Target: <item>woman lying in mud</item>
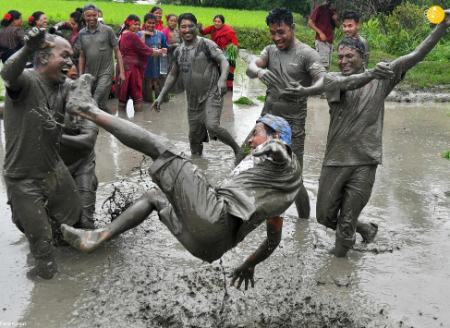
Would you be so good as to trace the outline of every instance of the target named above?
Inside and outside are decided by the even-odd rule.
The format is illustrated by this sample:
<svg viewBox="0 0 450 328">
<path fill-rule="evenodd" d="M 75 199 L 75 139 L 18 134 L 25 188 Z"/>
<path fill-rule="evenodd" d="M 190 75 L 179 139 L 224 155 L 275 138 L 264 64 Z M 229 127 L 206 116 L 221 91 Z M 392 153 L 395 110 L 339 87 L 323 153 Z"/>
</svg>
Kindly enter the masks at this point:
<svg viewBox="0 0 450 328">
<path fill-rule="evenodd" d="M 149 170 L 153 181 L 160 187 L 149 190 L 114 221 L 102 228 L 91 230 L 75 229 L 67 225 L 62 225 L 63 238 L 74 247 L 84 252 L 92 252 L 104 242 L 142 223 L 153 211 L 157 211 L 160 219 L 184 247 L 194 256 L 208 262 L 213 262 L 244 239 L 247 235 L 265 220 L 267 227 L 267 237 L 258 249 L 239 267 L 233 272 L 232 285 L 236 282 L 238 289 L 244 281 L 246 289 L 254 284 L 254 269 L 257 264 L 268 258 L 278 245 L 281 239 L 283 219 L 279 216 L 292 204 L 301 184 L 300 168 L 296 159 L 289 146 L 291 142 L 291 130 L 288 124 L 283 118 L 269 114 L 258 119 L 249 142 L 252 152 L 236 167 L 228 178 L 220 186 L 214 187 L 210 185 L 201 171 L 170 145 L 169 141 L 130 122 L 108 114 L 98 108 L 90 95 L 92 77 L 84 74 L 75 84 L 69 95 L 67 109 L 72 112 L 94 122 L 114 135 L 124 144 L 151 157 L 155 161 Z"/>
</svg>

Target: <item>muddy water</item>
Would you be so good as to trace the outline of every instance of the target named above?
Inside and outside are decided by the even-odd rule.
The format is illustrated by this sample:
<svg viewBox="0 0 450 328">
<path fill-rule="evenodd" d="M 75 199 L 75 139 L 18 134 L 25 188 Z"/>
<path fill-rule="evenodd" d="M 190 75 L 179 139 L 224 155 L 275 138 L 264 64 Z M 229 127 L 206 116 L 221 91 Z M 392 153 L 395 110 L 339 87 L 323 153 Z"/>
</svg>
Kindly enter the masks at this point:
<svg viewBox="0 0 450 328">
<path fill-rule="evenodd" d="M 450 277 L 450 161 L 439 158 L 439 153 L 450 148 L 450 119 L 448 106 L 431 104 L 403 105 L 389 103 L 386 108 L 384 140 L 384 164 L 379 167 L 372 197 L 360 219 L 375 221 L 380 228 L 376 243 L 365 248 L 359 240 L 347 259 L 337 259 L 328 254 L 334 240 L 334 233 L 317 224 L 314 218 L 308 221 L 296 221 L 294 207 L 287 211 L 282 244 L 268 260 L 256 268 L 256 288 L 245 292 L 229 288 L 227 275 L 264 239 L 264 226 L 256 231 L 235 249 L 224 256 L 222 261 L 209 265 L 189 256 L 154 216 L 141 226 L 127 233 L 90 255 L 79 254 L 67 247 L 59 248 L 57 254 L 60 273 L 52 281 L 28 280 L 26 273 L 32 265 L 26 240 L 12 225 L 3 181 L 0 182 L 0 227 L 0 326 L 6 324 L 34 327 L 180 327 L 184 326 L 217 327 L 363 327 L 450 327 L 450 293 L 447 288 Z M 135 198 L 148 185 L 139 170 L 143 160 L 142 155 L 128 149 L 102 130 L 97 145 L 97 171 L 99 179 L 98 224 L 107 222 L 100 206 L 112 189 L 113 182 L 124 181 L 121 185 L 135 192 Z M 304 179 L 314 206 L 329 117 L 325 100 L 312 99 L 309 103 Z M 158 113 L 147 111 L 134 116 L 129 107 L 129 119 L 144 127 L 168 137 L 180 148 L 188 153 L 185 103 L 182 96 L 177 96 Z M 194 160 L 214 183 L 221 180 L 232 168 L 233 158 L 231 149 L 217 142 L 206 145 L 204 158 Z M 228 94 L 222 119 L 223 124 L 240 142 L 244 139 L 261 109 L 261 102 L 251 107 L 234 107 Z M 264 94 L 259 83 L 239 81 L 233 97 L 247 95 L 254 97 Z M 4 136 L 0 135 L 2 145 L 0 159 L 4 158 Z"/>
</svg>

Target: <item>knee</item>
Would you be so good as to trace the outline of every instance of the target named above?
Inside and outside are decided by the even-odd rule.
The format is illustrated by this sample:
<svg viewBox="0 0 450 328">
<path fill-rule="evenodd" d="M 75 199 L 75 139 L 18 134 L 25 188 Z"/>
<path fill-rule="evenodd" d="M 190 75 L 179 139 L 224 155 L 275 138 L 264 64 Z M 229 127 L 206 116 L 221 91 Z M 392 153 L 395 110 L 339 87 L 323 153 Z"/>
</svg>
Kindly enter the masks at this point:
<svg viewBox="0 0 450 328">
<path fill-rule="evenodd" d="M 317 220 L 319 224 L 323 225 L 328 228 L 330 228 L 334 230 L 336 229 L 336 223 L 335 221 L 330 219 L 327 215 L 323 215 L 322 213 L 317 212 Z"/>
</svg>

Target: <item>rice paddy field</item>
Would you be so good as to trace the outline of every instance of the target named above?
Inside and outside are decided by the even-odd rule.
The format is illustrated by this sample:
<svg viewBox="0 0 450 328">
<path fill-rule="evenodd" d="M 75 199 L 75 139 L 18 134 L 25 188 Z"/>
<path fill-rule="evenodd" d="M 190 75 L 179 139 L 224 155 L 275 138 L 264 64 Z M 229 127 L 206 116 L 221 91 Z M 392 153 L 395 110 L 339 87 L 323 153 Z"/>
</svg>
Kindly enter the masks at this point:
<svg viewBox="0 0 450 328">
<path fill-rule="evenodd" d="M 103 11 L 104 19 L 107 24 L 121 24 L 129 14 L 135 14 L 142 18 L 149 11 L 152 5 L 138 5 L 130 3 L 120 3 L 105 1 L 75 1 L 53 0 L 4 0 L 0 2 L 0 15 L 12 9 L 17 10 L 21 12 L 25 20 L 35 11 L 39 10 L 45 12 L 50 21 L 59 21 L 68 19 L 70 13 L 77 7 L 83 7 L 86 3 L 91 3 L 96 5 Z M 223 14 L 226 18 L 226 23 L 236 27 L 259 28 L 266 28 L 265 21 L 267 11 L 254 11 L 217 8 L 189 7 L 185 6 L 161 5 L 164 14 L 174 13 L 179 14 L 186 12 L 191 12 L 195 14 L 199 22 L 205 24 L 209 24 L 214 16 L 218 14 Z"/>
</svg>

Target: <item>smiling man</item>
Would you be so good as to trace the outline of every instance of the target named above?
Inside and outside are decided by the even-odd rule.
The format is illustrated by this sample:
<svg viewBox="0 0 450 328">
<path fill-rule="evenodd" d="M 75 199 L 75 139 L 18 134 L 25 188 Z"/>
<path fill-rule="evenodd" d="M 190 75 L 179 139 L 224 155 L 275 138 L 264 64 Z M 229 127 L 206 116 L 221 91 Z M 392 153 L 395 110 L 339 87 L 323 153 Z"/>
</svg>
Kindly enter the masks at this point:
<svg viewBox="0 0 450 328">
<path fill-rule="evenodd" d="M 302 95 L 288 98 L 281 98 L 281 93 L 285 88 L 296 85 L 309 86 L 319 84 L 326 71 L 320 63 L 320 58 L 315 50 L 295 38 L 295 26 L 291 12 L 285 9 L 276 8 L 270 12 L 266 20 L 274 44 L 266 47 L 261 53 L 259 57 L 253 59 L 248 66 L 247 75 L 251 78 L 258 78 L 268 86 L 262 114 L 269 113 L 280 116 L 288 121 L 292 130 L 292 149 L 303 168 L 303 162 L 305 135 L 305 124 L 307 113 L 307 97 Z M 308 194 L 303 184 L 295 201 L 299 218 L 309 218 L 310 210 Z"/>
<path fill-rule="evenodd" d="M 242 240 L 261 223 L 266 222 L 267 228 L 267 238 L 262 244 L 233 274 L 233 282 L 237 280 L 239 287 L 243 281 L 247 289 L 249 283 L 254 284 L 253 275 L 255 266 L 270 256 L 281 240 L 283 218 L 279 217 L 292 203 L 300 185 L 300 169 L 295 156 L 290 149 L 291 131 L 287 122 L 282 118 L 268 114 L 258 119 L 249 142 L 253 152 L 243 160 L 220 186 L 214 187 L 208 183 L 204 173 L 171 146 L 169 141 L 128 121 L 110 115 L 99 110 L 84 90 L 89 88 L 87 76 L 82 76 L 77 87 L 70 95 L 68 105 L 74 112 L 106 129 L 126 145 L 152 158 L 154 162 L 149 170 L 152 180 L 159 186 L 145 192 L 143 196 L 111 223 L 100 229 L 86 231 L 62 225 L 64 239 L 76 248 L 86 252 L 93 251 L 103 243 L 138 225 L 148 218 L 153 211 L 157 212 L 160 219 L 177 239 L 193 256 L 212 263 Z"/>
<path fill-rule="evenodd" d="M 66 81 L 66 74 L 73 64 L 71 58 L 73 53 L 70 44 L 61 37 L 46 35 L 43 29 L 32 28 L 26 36 L 25 46 L 17 52 L 4 64 L 1 74 L 6 86 L 6 96 L 4 117 L 6 148 L 3 173 L 14 222 L 20 230 L 24 232 L 30 244 L 30 250 L 36 261 L 35 273 L 44 278 L 49 279 L 56 273 L 56 267 L 53 252 L 54 231 L 58 231 L 61 223 L 73 225 L 80 220 L 80 202 L 74 181 L 58 154 L 61 135 L 61 125 L 64 121 L 65 99 L 69 85 Z M 34 54 L 34 69 L 25 69 L 27 59 Z"/>
<path fill-rule="evenodd" d="M 227 130 L 219 125 L 223 106 L 223 97 L 227 90 L 226 82 L 229 65 L 223 53 L 213 41 L 198 36 L 197 18 L 191 12 L 179 15 L 178 22 L 180 34 L 183 42 L 174 52 L 173 64 L 160 94 L 153 104 L 152 108 L 159 110 L 162 101 L 167 93 L 177 81 L 178 77 L 182 79 L 186 93 L 188 107 L 189 135 L 190 148 L 193 155 L 202 155 L 203 149 L 203 142 L 208 142 L 209 138 L 219 140 L 232 148 L 238 160 L 242 155 L 242 150 Z"/>
</svg>

